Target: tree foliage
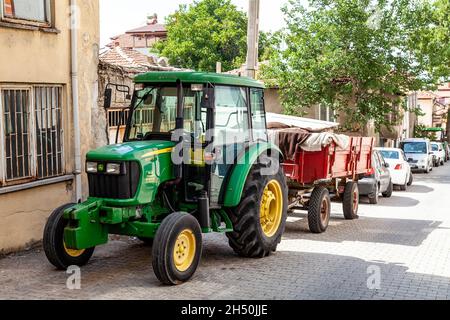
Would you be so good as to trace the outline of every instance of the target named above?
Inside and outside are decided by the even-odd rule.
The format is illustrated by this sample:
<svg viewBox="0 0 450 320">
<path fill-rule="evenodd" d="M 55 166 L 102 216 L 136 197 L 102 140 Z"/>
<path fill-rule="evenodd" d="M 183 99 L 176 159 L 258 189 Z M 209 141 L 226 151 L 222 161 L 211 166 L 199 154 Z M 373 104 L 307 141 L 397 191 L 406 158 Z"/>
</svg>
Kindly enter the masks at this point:
<svg viewBox="0 0 450 320">
<path fill-rule="evenodd" d="M 238 67 L 245 61 L 246 47 L 247 19 L 245 13 L 240 11 L 228 0 L 201 0 L 189 5 L 180 5 L 179 9 L 167 18 L 168 39 L 158 43 L 154 46 L 160 51 L 163 56 L 167 57 L 172 65 L 202 71 L 214 71 L 218 61 L 222 62 L 223 70 L 230 70 Z"/>
<path fill-rule="evenodd" d="M 443 55 L 449 50 L 448 7 L 449 0 L 437 0 L 433 3 L 425 0 L 309 0 L 308 8 L 304 7 L 299 0 L 291 0 L 284 10 L 287 27 L 277 38 L 280 50 L 272 51 L 271 63 L 263 69 L 263 77 L 268 83 L 279 85 L 282 101 L 286 112 L 292 114 L 300 114 L 307 108 L 318 104 L 331 107 L 339 114 L 345 114 L 345 128 L 351 130 L 360 130 L 372 119 L 377 129 L 386 126 L 390 127 L 403 105 L 403 96 L 412 91 L 418 90 L 437 83 L 439 77 L 448 76 L 448 62 Z M 439 13 L 435 10 L 437 6 L 442 9 Z"/>
<path fill-rule="evenodd" d="M 216 62 L 221 62 L 223 70 L 227 71 L 238 68 L 245 63 L 247 50 L 247 31 L 248 21 L 246 13 L 240 10 L 228 0 L 201 0 L 189 5 L 181 5 L 177 11 L 168 17 L 166 24 L 168 32 L 167 40 L 158 42 L 154 47 L 160 54 L 168 58 L 172 65 L 201 71 L 215 71 Z M 265 54 L 264 48 L 271 40 L 271 34 L 261 33 L 260 50 L 261 57 Z"/>
</svg>

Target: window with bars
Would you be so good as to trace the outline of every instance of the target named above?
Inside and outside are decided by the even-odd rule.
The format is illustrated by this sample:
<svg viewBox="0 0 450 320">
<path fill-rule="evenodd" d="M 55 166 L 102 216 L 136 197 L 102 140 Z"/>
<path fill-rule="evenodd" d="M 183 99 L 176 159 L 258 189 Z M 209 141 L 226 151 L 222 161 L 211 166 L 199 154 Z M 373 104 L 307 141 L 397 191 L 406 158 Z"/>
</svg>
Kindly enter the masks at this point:
<svg viewBox="0 0 450 320">
<path fill-rule="evenodd" d="M 0 114 L 2 115 L 0 125 L 0 182 L 0 186 L 17 184 L 64 175 L 62 111 L 63 100 L 61 86 L 42 86 L 6 87 L 0 85 Z"/>
</svg>

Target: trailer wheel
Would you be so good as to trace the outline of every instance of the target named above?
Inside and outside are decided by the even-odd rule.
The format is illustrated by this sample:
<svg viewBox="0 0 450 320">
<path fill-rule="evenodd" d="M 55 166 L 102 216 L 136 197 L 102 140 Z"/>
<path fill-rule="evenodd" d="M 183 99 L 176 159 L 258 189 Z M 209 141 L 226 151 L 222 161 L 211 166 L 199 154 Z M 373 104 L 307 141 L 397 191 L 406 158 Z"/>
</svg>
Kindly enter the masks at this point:
<svg viewBox="0 0 450 320">
<path fill-rule="evenodd" d="M 156 234 L 152 251 L 152 264 L 155 275 L 163 284 L 170 285 L 176 285 L 188 281 L 194 274 L 200 262 L 202 251 L 202 235 L 200 226 L 197 220 L 193 216 L 186 213 L 177 212 L 170 215 L 164 219 Z"/>
<path fill-rule="evenodd" d="M 238 255 L 251 258 L 262 258 L 276 251 L 278 245 L 284 232 L 287 218 L 288 200 L 288 193 L 286 179 L 282 167 L 278 164 L 278 172 L 274 175 L 262 175 L 261 170 L 267 167 L 261 164 L 255 164 L 252 169 L 245 184 L 241 203 L 235 208 L 229 210 L 229 215 L 234 227 L 234 231 L 227 234 L 230 246 Z"/>
<path fill-rule="evenodd" d="M 348 182 L 346 185 L 344 194 L 343 203 L 343 207 L 344 215 L 345 219 L 350 220 L 358 219 L 359 199 L 359 191 L 358 184 L 355 182 Z"/>
<path fill-rule="evenodd" d="M 322 187 L 316 187 L 313 191 L 309 203 L 309 207 L 308 218 L 309 228 L 312 233 L 317 233 L 317 234 L 325 232 L 328 227 L 330 218 L 331 210 L 331 201 L 330 197 L 329 192 L 326 188 Z"/>
<path fill-rule="evenodd" d="M 87 264 L 94 252 L 95 248 L 91 248 L 84 250 L 74 250 L 67 248 L 64 242 L 64 230 L 68 223 L 68 221 L 64 219 L 63 215 L 65 210 L 75 205 L 76 204 L 66 204 L 54 210 L 47 222 L 44 230 L 43 239 L 43 245 L 44 251 L 49 262 L 55 266 L 58 270 L 65 270 L 69 267 L 75 265 L 81 267 Z"/>
</svg>

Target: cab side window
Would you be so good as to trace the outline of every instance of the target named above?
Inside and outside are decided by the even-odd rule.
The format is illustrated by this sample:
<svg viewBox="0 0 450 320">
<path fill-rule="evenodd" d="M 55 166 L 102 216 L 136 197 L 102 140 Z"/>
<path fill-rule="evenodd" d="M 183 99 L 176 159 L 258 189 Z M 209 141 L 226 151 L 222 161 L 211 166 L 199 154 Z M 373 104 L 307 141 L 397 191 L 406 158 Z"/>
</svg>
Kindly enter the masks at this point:
<svg viewBox="0 0 450 320">
<path fill-rule="evenodd" d="M 263 89 L 251 88 L 250 91 L 251 113 L 253 138 L 256 141 L 268 141 L 266 119 L 264 104 L 264 93 Z"/>
</svg>

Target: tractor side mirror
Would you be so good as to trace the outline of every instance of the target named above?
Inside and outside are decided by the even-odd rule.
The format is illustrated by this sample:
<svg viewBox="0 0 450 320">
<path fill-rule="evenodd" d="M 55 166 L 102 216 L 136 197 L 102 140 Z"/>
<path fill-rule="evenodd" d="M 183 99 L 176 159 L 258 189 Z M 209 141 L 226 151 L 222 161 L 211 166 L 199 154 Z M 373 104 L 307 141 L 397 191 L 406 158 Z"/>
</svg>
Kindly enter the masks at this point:
<svg viewBox="0 0 450 320">
<path fill-rule="evenodd" d="M 104 99 L 104 108 L 107 109 L 111 108 L 112 100 L 112 90 L 111 88 L 107 88 L 106 90 L 105 88 Z"/>
<path fill-rule="evenodd" d="M 204 109 L 213 109 L 214 107 L 214 89 L 212 88 L 207 88 L 203 90 L 203 95 L 201 101 L 201 108 Z"/>
</svg>

